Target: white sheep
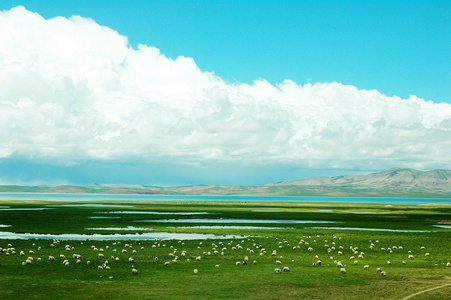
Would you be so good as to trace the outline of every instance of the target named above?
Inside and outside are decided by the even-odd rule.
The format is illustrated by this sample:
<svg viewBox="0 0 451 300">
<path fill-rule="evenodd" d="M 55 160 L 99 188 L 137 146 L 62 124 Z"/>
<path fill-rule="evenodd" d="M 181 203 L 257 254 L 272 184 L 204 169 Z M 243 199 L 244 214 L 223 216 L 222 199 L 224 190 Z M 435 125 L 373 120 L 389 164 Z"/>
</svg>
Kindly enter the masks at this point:
<svg viewBox="0 0 451 300">
<path fill-rule="evenodd" d="M 132 270 L 132 274 L 136 274 L 134 275 L 138 274 L 138 273 L 137 269 L 133 268 Z"/>
<path fill-rule="evenodd" d="M 281 273 L 281 269 L 277 268 L 274 269 L 275 273 Z"/>
<path fill-rule="evenodd" d="M 369 270 L 369 265 L 364 265 L 364 270 Z"/>
<path fill-rule="evenodd" d="M 284 266 L 283 269 L 284 272 L 289 272 L 290 270 L 288 266 Z"/>
<path fill-rule="evenodd" d="M 342 268 L 340 269 L 341 273 L 346 273 L 346 269 L 344 268 Z"/>
<path fill-rule="evenodd" d="M 198 275 L 198 270 L 196 269 L 194 269 L 194 275 Z"/>
</svg>

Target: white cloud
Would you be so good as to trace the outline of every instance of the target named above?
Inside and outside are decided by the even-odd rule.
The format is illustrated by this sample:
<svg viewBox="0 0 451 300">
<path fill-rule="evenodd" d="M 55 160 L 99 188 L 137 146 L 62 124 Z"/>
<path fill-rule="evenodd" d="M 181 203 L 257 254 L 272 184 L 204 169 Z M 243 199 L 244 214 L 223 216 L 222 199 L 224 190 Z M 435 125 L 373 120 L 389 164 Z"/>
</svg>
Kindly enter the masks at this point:
<svg viewBox="0 0 451 300">
<path fill-rule="evenodd" d="M 68 164 L 80 161 L 101 159 L 118 161 L 171 159 L 175 161 L 194 163 L 206 160 L 242 160 L 248 163 L 286 163 L 321 168 L 367 168 L 376 169 L 397 166 L 408 166 L 420 168 L 451 168 L 451 104 L 427 102 L 412 95 L 409 99 L 385 96 L 374 90 L 368 91 L 336 83 L 322 83 L 299 85 L 289 80 L 275 86 L 262 79 L 251 84 L 230 84 L 213 74 L 200 70 L 191 58 L 179 57 L 175 60 L 167 58 L 157 48 L 141 45 L 137 50 L 130 48 L 126 38 L 113 30 L 81 17 L 45 19 L 20 6 L 0 13 L 0 157 L 22 157 Z"/>
</svg>

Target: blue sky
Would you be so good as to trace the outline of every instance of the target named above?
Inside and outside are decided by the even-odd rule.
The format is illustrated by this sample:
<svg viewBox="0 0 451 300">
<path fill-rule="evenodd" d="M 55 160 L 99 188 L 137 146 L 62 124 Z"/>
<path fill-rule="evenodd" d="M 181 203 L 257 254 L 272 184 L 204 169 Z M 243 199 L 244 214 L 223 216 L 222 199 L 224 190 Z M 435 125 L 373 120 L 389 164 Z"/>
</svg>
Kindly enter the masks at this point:
<svg viewBox="0 0 451 300">
<path fill-rule="evenodd" d="M 11 35 L 0 42 L 0 62 L 4 78 L 14 78 L 0 86 L 0 113 L 5 121 L 0 124 L 0 183 L 135 183 L 151 185 L 206 184 L 259 184 L 322 175 L 330 176 L 345 173 L 363 173 L 398 166 L 426 169 L 451 167 L 448 141 L 451 131 L 451 2 L 447 1 L 63 1 L 5 1 L 0 4 L 5 31 Z M 10 10 L 19 5 L 25 6 L 25 10 Z"/>
<path fill-rule="evenodd" d="M 369 90 L 376 89 L 384 95 L 407 98 L 412 94 L 426 100 L 451 103 L 451 1 L 283 1 L 234 1 L 229 0 L 207 1 L 106 1 L 13 1 L 3 0 L 1 9 L 22 5 L 47 19 L 59 16 L 69 17 L 75 15 L 92 18 L 99 24 L 109 27 L 128 37 L 131 47 L 143 44 L 159 48 L 162 53 L 171 58 L 182 56 L 192 57 L 203 71 L 213 72 L 225 80 L 250 83 L 254 80 L 263 78 L 274 84 L 289 78 L 300 84 L 308 82 L 338 82 Z"/>
</svg>

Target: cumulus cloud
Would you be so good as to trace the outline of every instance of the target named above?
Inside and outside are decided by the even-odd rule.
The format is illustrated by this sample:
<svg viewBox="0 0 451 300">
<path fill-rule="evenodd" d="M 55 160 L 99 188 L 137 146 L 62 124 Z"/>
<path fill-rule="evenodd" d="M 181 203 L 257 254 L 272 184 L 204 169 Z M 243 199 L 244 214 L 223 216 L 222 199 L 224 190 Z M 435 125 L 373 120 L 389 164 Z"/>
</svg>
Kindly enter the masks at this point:
<svg viewBox="0 0 451 300">
<path fill-rule="evenodd" d="M 250 84 L 230 84 L 214 74 L 200 70 L 192 58 L 180 57 L 174 60 L 166 57 L 157 48 L 141 45 L 136 49 L 131 48 L 126 38 L 110 28 L 100 26 L 93 20 L 75 16 L 68 19 L 60 17 L 47 20 L 23 7 L 18 7 L 0 13 L 0 157 L 19 157 L 61 164 L 77 163 L 88 160 L 127 161 L 156 161 L 164 159 L 190 163 L 198 163 L 206 160 L 227 161 L 244 161 L 251 164 L 288 164 L 320 168 L 360 168 L 377 169 L 395 166 L 407 166 L 419 168 L 451 168 L 451 104 L 438 104 L 412 96 L 408 99 L 384 96 L 375 90 L 369 91 L 338 83 L 320 83 L 300 85 L 288 80 L 275 86 L 264 80 L 258 80 Z"/>
</svg>

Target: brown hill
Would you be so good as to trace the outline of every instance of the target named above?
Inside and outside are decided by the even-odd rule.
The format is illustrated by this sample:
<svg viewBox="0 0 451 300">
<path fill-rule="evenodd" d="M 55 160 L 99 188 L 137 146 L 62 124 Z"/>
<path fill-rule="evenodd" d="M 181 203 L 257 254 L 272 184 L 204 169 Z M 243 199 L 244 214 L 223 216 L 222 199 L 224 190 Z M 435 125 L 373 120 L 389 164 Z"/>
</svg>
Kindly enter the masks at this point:
<svg viewBox="0 0 451 300">
<path fill-rule="evenodd" d="M 447 191 L 451 191 L 451 170 L 441 170 L 423 171 L 401 168 L 393 168 L 382 172 L 365 175 L 359 175 L 353 176 L 349 175 L 333 177 L 317 177 L 292 181 L 286 181 L 270 185 L 277 186 L 319 186 L 342 187 L 367 188 L 380 189 L 405 189 L 409 190 L 418 188 L 427 190 L 429 189 Z"/>
</svg>

